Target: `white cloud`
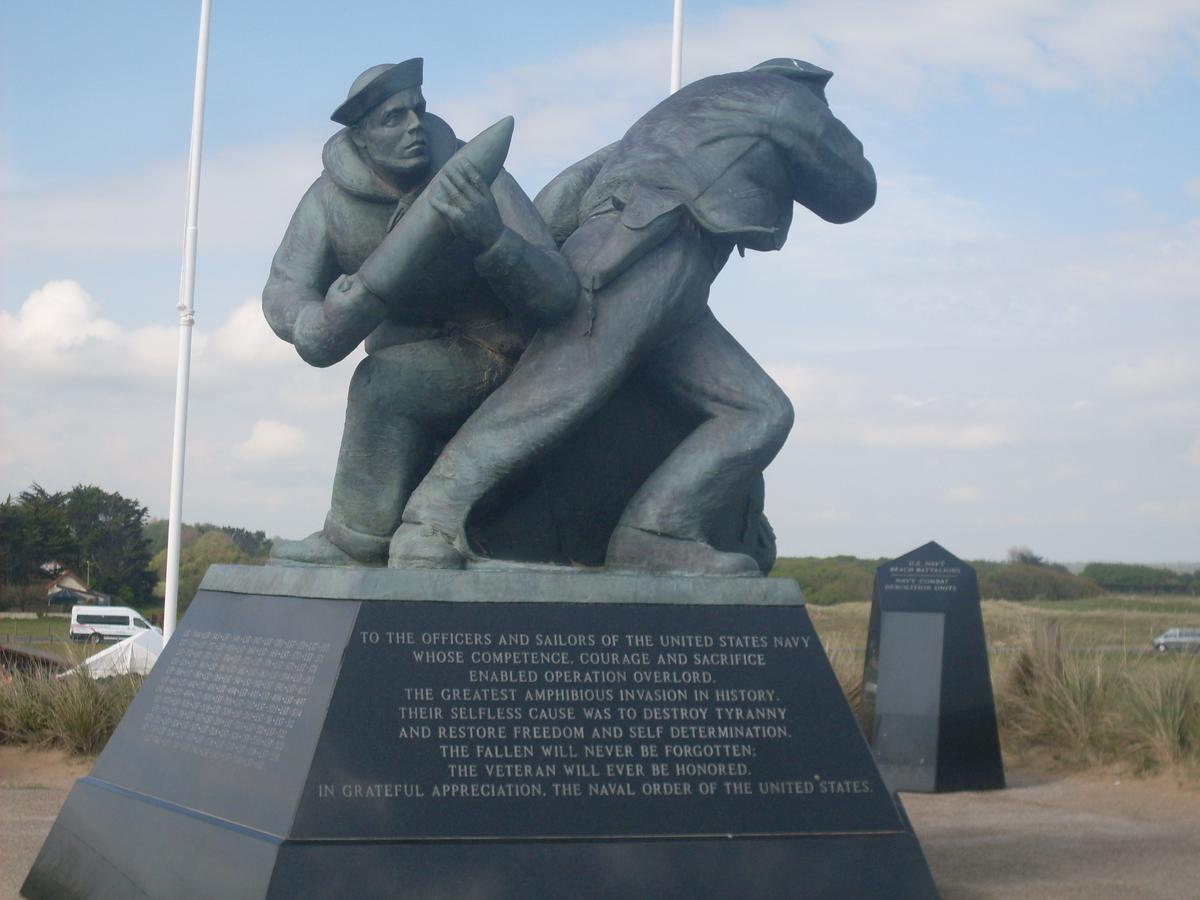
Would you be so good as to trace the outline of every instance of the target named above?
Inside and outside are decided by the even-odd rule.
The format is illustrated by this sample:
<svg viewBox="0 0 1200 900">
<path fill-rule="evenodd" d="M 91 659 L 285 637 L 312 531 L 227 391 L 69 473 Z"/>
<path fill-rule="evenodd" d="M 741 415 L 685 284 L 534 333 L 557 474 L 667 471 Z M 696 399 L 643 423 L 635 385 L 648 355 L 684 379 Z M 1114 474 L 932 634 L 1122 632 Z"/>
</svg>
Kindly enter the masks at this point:
<svg viewBox="0 0 1200 900">
<path fill-rule="evenodd" d="M 29 295 L 16 316 L 0 310 L 0 346 L 7 356 L 25 350 L 32 355 L 54 356 L 65 351 L 78 349 L 89 342 L 111 340 L 118 330 L 113 323 L 99 319 L 96 301 L 74 280 L 50 281 Z"/>
<path fill-rule="evenodd" d="M 1200 466 L 1200 435 L 1192 443 L 1182 456 L 1183 461 L 1191 465 Z"/>
<path fill-rule="evenodd" d="M 956 450 L 984 450 L 1013 442 L 1015 438 L 1008 426 L 996 423 L 964 424 L 943 422 L 905 425 L 887 425 L 872 423 L 860 423 L 855 430 L 857 442 L 865 446 L 893 448 L 926 448 Z"/>
<path fill-rule="evenodd" d="M 1081 238 L 1032 235 L 998 224 L 984 208 L 949 193 L 927 178 L 894 175 L 882 179 L 877 206 L 856 223 L 836 228 L 799 213 L 784 252 L 731 260 L 713 288 L 713 309 L 741 341 L 778 342 L 781 322 L 796 322 L 791 350 L 874 349 L 889 346 L 911 347 L 915 368 L 927 367 L 939 356 L 958 347 L 1058 347 L 1086 339 L 1096 344 L 1117 339 L 1123 348 L 1137 347 L 1133 332 L 1153 329 L 1156 316 L 1171 315 L 1182 328 L 1200 305 L 1200 220 L 1138 231 Z M 940 384 L 891 391 L 918 399 L 941 395 Z M 840 320 L 843 328 L 816 332 L 809 321 Z M 1165 312 L 1155 304 L 1176 304 L 1178 309 Z M 1103 358 L 1097 362 L 1107 370 L 1114 362 Z M 773 350 L 772 359 L 788 358 Z"/>
<path fill-rule="evenodd" d="M 831 228 L 815 236 L 821 252 L 862 255 L 860 240 L 871 248 L 871 264 L 857 280 L 864 288 L 874 290 L 892 306 L 904 307 L 934 326 L 936 316 L 971 321 L 981 334 L 1003 337 L 1026 334 L 1043 340 L 1063 330 L 1073 331 L 1088 323 L 1098 308 L 1128 307 L 1141 308 L 1156 300 L 1200 302 L 1200 221 L 1085 239 L 1033 237 L 1000 229 L 982 211 L 928 184 L 901 179 L 890 196 L 885 179 L 877 207 L 855 226 L 855 241 L 842 241 L 840 251 L 828 246 L 838 239 Z"/>
<path fill-rule="evenodd" d="M 5 244 L 14 250 L 65 251 L 178 251 L 182 237 L 186 161 L 180 159 L 154 164 L 142 170 L 80 184 L 69 184 L 51 189 L 10 191 L 4 196 Z M 306 188 L 320 173 L 320 137 L 306 140 L 218 151 L 205 158 L 202 170 L 199 233 L 201 256 L 214 250 L 270 250 L 277 245 L 293 209 Z"/>
<path fill-rule="evenodd" d="M 54 378 L 85 378 L 100 382 L 120 380 L 144 383 L 156 379 L 173 379 L 178 359 L 178 329 L 164 326 L 125 328 L 103 317 L 99 304 L 76 280 L 51 281 L 29 295 L 14 315 L 0 310 L 0 355 L 10 370 Z M 201 382 L 247 382 L 263 369 L 286 368 L 299 363 L 293 349 L 272 333 L 264 318 L 258 300 L 250 299 L 235 308 L 226 320 L 210 332 L 197 323 L 192 340 L 192 377 Z"/>
<path fill-rule="evenodd" d="M 4 148 L 0 148 L 0 191 L 5 192 L 11 192 L 20 189 L 21 185 L 20 180 L 12 166 L 5 157 Z"/>
<path fill-rule="evenodd" d="M 1110 373 L 1111 381 L 1120 388 L 1140 392 L 1160 390 L 1190 383 L 1200 377 L 1200 361 L 1182 354 L 1168 353 L 1162 353 L 1147 356 L 1137 362 L 1119 364 L 1113 367 Z"/>
<path fill-rule="evenodd" d="M 239 457 L 249 462 L 261 463 L 293 458 L 302 455 L 309 449 L 311 442 L 306 432 L 298 427 L 277 420 L 261 419 L 254 423 L 248 438 L 236 446 L 235 451 Z"/>
<path fill-rule="evenodd" d="M 906 393 L 890 394 L 876 381 L 864 375 L 821 366 L 769 365 L 767 371 L 788 395 L 798 413 L 792 439 L 808 443 L 817 442 L 874 447 L 974 450 L 987 449 L 1015 440 L 1013 427 L 1000 422 L 954 421 L 914 421 L 912 415 L 922 415 L 938 398 L 916 399 Z M 907 413 L 900 421 L 886 421 L 895 417 L 897 404 Z M 961 403 L 953 412 L 963 412 Z"/>
<path fill-rule="evenodd" d="M 919 399 L 903 393 L 892 395 L 892 401 L 901 406 L 910 409 L 918 409 L 937 402 L 938 397 L 928 397 Z"/>
<path fill-rule="evenodd" d="M 871 552 L 866 524 L 880 495 L 898 489 L 899 473 L 937 485 L 984 486 L 997 522 L 1046 523 L 1054 505 L 1077 509 L 1082 493 L 1075 484 L 1050 498 L 1041 496 L 1058 455 L 1087 460 L 1091 471 L 1114 474 L 1099 520 L 1116 520 L 1144 497 L 1172 497 L 1170 486 L 1129 484 L 1130 473 L 1179 472 L 1180 434 L 1194 435 L 1196 372 L 1182 348 L 1200 306 L 1200 221 L 1077 238 L 1014 231 L 974 200 L 924 175 L 882 167 L 879 203 L 861 222 L 835 229 L 799 214 L 786 252 L 732 261 L 714 289 L 714 309 L 737 332 L 788 334 L 795 346 L 746 341 L 798 407 L 796 432 L 770 477 L 788 487 L 767 501 L 798 512 L 780 534 L 785 549 L 801 548 L 814 515 L 830 534 L 847 521 L 845 552 Z M 871 125 L 870 107 L 930 106 L 979 86 L 1008 102 L 1023 103 L 1035 93 L 1070 93 L 1103 103 L 1140 91 L 1168 69 L 1200 34 L 1196 1 L 1070 3 L 1063 0 L 806 2 L 734 8 L 689 20 L 685 79 L 736 69 L 776 54 L 806 57 L 835 71 L 830 100 L 852 129 Z M 0 318 L 0 396 L 5 423 L 0 459 L 7 483 L 96 481 L 165 508 L 177 328 L 133 326 L 71 282 L 51 282 Z M 325 372 L 310 369 L 270 333 L 252 299 L 221 321 L 201 319 L 195 333 L 188 486 L 192 514 L 300 535 L 319 525 L 328 497 L 352 360 Z M 430 104 L 466 137 L 504 114 L 516 114 L 519 128 L 509 163 L 531 193 L 570 161 L 619 136 L 665 89 L 664 26 L 638 29 L 475 83 L 469 96 Z M 7 247 L 53 253 L 152 251 L 178 256 L 184 165 L 181 159 L 116 178 L 34 191 L 0 164 Z M 201 272 L 219 250 L 268 258 L 303 190 L 319 172 L 320 132 L 299 139 L 213 153 L 205 159 L 201 212 Z M 1096 372 L 1129 394 L 1103 397 L 1105 416 L 1065 416 L 1091 408 Z M 287 458 L 289 474 L 246 463 Z M 1010 354 L 1001 365 L 978 352 L 997 345 Z M 1026 512 L 999 508 L 1023 489 Z M 1055 349 L 1053 364 L 1024 352 L 1040 346 Z M 1096 349 L 1118 331 L 1122 354 Z M 1152 428 L 1161 417 L 1174 422 L 1169 439 Z M 1200 438 L 1181 457 L 1200 466 Z M 1173 343 L 1164 343 L 1156 321 L 1171 321 Z M 72 439 L 79 434 L 99 436 L 82 452 Z M 1001 446 L 1011 451 L 984 457 L 968 452 Z M 1186 189 L 1200 200 L 1200 177 L 1186 181 Z M 1139 442 L 1123 436 L 1137 415 Z M 96 382 L 121 388 L 100 396 Z"/>
<path fill-rule="evenodd" d="M 1047 249 L 1060 255 L 1063 263 L 1054 267 L 1050 296 L 1081 297 L 1085 302 L 1141 306 L 1158 299 L 1193 301 L 1200 299 L 1200 218 L 1177 225 L 1111 234 L 1098 241 L 1049 242 Z"/>
<path fill-rule="evenodd" d="M 977 501 L 982 498 L 982 493 L 979 488 L 973 485 L 966 485 L 953 488 L 947 491 L 943 498 L 948 502 L 953 503 L 971 503 Z"/>
<path fill-rule="evenodd" d="M 1200 14 L 1188 0 L 1175 0 L 1134 6 L 1114 0 L 1082 3 L 1039 0 L 981 0 L 964 5 L 951 0 L 926 0 L 902 4 L 881 1 L 824 5 L 816 1 L 792 5 L 791 28 L 807 26 L 847 62 L 846 68 L 883 91 L 944 88 L 943 80 L 969 74 L 987 84 L 1045 91 L 1088 89 L 1123 94 L 1156 78 L 1177 54 L 1188 49 L 1188 34 L 1194 35 L 1200 25 Z"/>
<path fill-rule="evenodd" d="M 858 405 L 861 399 L 865 379 L 860 375 L 835 370 L 819 366 L 785 365 L 767 365 L 768 373 L 785 392 L 797 410 L 816 408 L 828 410 L 846 410 Z"/>
<path fill-rule="evenodd" d="M 101 379 L 115 376 L 142 377 L 173 367 L 176 351 L 174 330 L 160 327 L 125 329 L 101 316 L 98 304 L 80 284 L 73 280 L 50 281 L 28 296 L 15 315 L 0 310 L 0 353 L 9 369 L 44 376 L 85 376 Z"/>
<path fill-rule="evenodd" d="M 232 365 L 255 369 L 292 366 L 299 363 L 299 358 L 292 347 L 275 335 L 265 320 L 260 302 L 251 298 L 235 308 L 225 322 L 212 332 L 208 351 L 221 366 Z"/>
<path fill-rule="evenodd" d="M 1172 522 L 1184 522 L 1195 516 L 1197 509 L 1197 504 L 1186 499 L 1175 499 L 1169 500 L 1153 499 L 1143 501 L 1137 504 L 1134 511 L 1137 516 L 1145 519 Z"/>
<path fill-rule="evenodd" d="M 34 480 L 56 489 L 90 481 L 141 499 L 155 516 L 167 514 L 177 343 L 177 328 L 125 328 L 105 316 L 103 304 L 75 281 L 50 282 L 32 293 L 15 313 L 0 312 L 0 481 L 0 494 L 21 490 Z M 316 527 L 327 503 L 345 406 L 346 384 L 361 353 L 335 367 L 317 370 L 304 364 L 265 324 L 257 300 L 247 300 L 209 330 L 196 325 L 189 409 L 185 517 L 191 521 L 213 520 L 290 533 Z M 286 459 L 287 471 L 258 464 Z"/>
<path fill-rule="evenodd" d="M 1088 92 L 1104 98 L 1124 97 L 1157 79 L 1200 34 L 1200 11 L 1191 0 L 1175 0 L 1135 5 L 1117 0 L 1077 3 L 1054 0 L 916 0 L 900 4 L 883 0 L 838 3 L 804 0 L 797 2 L 738 7 L 688 21 L 685 82 L 715 73 L 744 69 L 770 55 L 799 56 L 834 70 L 836 77 L 830 89 L 837 108 L 841 97 L 920 106 L 958 93 L 968 81 L 983 84 L 996 96 L 1019 98 L 1023 92 Z M 665 88 L 666 73 L 662 60 L 665 26 L 633 28 L 562 56 L 492 75 L 471 98 L 446 106 L 458 128 L 479 130 L 503 113 L 515 114 L 520 125 L 515 149 L 521 164 L 544 166 L 545 147 L 560 151 L 558 166 L 616 138 Z"/>
<path fill-rule="evenodd" d="M 866 0 L 845 3 L 807 1 L 742 7 L 688 20 L 685 79 L 747 68 L 770 54 L 802 56 L 836 71 L 831 93 L 835 109 L 851 111 L 862 101 L 924 105 L 958 92 L 968 82 L 985 84 L 996 93 L 1087 91 L 1104 97 L 1124 96 L 1156 79 L 1200 34 L 1200 8 L 1191 0 L 1164 0 L 1151 4 L 1131 4 L 1122 0 L 1075 3 L 1040 0 L 917 0 L 907 3 Z M 507 113 L 515 115 L 519 125 L 509 165 L 532 192 L 568 164 L 619 137 L 635 119 L 662 96 L 667 76 L 662 62 L 663 26 L 632 28 L 556 57 L 499 72 L 472 86 L 470 95 L 441 99 L 436 110 L 467 138 Z M 186 161 L 182 157 L 114 178 L 65 185 L 51 190 L 23 190 L 0 168 L 9 246 L 19 249 L 175 249 L 179 246 Z M 202 174 L 200 251 L 273 247 L 305 187 L 319 174 L 319 148 L 324 135 L 315 132 L 296 140 L 220 150 L 205 157 Z"/>
</svg>

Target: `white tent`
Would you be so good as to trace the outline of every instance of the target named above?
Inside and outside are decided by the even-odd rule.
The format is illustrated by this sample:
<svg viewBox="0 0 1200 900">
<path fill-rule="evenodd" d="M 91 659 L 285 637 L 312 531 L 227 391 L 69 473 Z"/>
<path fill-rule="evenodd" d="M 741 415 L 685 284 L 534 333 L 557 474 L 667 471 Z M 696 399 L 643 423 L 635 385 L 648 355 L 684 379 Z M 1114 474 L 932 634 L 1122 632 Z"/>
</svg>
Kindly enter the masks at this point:
<svg viewBox="0 0 1200 900">
<path fill-rule="evenodd" d="M 147 629 L 89 657 L 78 667 L 73 672 L 84 669 L 94 678 L 101 678 L 115 675 L 132 674 L 144 675 L 149 673 L 163 648 L 163 635 L 155 629 Z"/>
</svg>

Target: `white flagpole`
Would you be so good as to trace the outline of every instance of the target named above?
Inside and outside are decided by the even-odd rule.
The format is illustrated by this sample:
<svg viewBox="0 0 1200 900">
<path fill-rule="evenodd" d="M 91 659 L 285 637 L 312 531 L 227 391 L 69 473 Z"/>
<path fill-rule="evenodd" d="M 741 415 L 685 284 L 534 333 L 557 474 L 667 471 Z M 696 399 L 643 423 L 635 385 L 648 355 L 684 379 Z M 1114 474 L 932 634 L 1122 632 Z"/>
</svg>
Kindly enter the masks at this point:
<svg viewBox="0 0 1200 900">
<path fill-rule="evenodd" d="M 201 0 L 200 27 L 194 85 L 193 108 L 188 166 L 188 190 L 179 301 L 179 335 L 171 484 L 163 626 L 164 643 L 170 640 L 177 622 L 182 503 L 192 332 L 194 321 L 194 298 L 199 190 L 208 50 L 211 10 L 210 0 Z"/>
<path fill-rule="evenodd" d="M 673 31 L 670 88 L 670 93 L 675 93 L 681 86 L 682 62 L 683 4 L 683 0 L 674 0 Z"/>
</svg>

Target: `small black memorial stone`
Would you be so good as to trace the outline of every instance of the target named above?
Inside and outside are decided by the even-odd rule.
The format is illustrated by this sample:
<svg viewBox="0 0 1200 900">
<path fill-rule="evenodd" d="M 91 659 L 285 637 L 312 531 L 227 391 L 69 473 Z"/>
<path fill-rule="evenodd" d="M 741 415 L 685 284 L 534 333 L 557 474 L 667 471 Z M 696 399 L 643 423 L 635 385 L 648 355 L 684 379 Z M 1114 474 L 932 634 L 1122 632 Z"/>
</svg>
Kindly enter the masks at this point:
<svg viewBox="0 0 1200 900">
<path fill-rule="evenodd" d="M 796 583 L 780 579 L 711 579 L 551 573 L 213 566 L 183 621 L 89 776 L 76 783 L 22 890 L 26 897 L 141 896 L 162 898 L 365 897 L 934 897 L 936 892 L 912 827 L 881 778 L 812 628 Z"/>
<path fill-rule="evenodd" d="M 863 725 L 886 783 L 894 791 L 942 792 L 1004 788 L 1004 779 L 977 579 L 974 569 L 933 541 L 876 569 L 863 682 Z"/>
</svg>

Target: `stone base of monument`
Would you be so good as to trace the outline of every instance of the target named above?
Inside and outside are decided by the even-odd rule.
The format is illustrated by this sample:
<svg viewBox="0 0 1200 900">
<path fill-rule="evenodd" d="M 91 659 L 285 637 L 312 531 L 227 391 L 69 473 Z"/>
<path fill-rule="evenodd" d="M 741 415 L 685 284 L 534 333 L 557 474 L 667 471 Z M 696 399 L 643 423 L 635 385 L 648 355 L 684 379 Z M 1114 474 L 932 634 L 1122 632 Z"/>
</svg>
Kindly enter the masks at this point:
<svg viewBox="0 0 1200 900">
<path fill-rule="evenodd" d="M 885 787 L 813 630 L 796 584 L 789 580 L 671 578 L 548 572 L 441 572 L 216 566 L 91 773 L 75 785 L 21 891 L 28 897 L 138 896 L 172 898 L 445 896 L 450 897 L 934 897 L 932 878 L 904 812 Z"/>
</svg>

